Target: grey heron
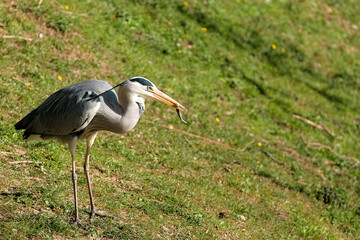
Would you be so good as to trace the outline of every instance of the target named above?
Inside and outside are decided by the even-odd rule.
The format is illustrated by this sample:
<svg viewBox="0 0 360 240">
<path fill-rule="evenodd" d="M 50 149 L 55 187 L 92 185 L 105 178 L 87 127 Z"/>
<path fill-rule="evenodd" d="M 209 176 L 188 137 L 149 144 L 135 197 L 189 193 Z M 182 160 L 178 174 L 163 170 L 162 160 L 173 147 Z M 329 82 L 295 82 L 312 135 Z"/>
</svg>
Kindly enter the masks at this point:
<svg viewBox="0 0 360 240">
<path fill-rule="evenodd" d="M 14 125 L 17 130 L 24 129 L 23 138 L 29 140 L 55 140 L 63 144 L 68 144 L 72 159 L 72 177 L 74 193 L 75 217 L 75 222 L 80 223 L 78 208 L 77 185 L 77 175 L 75 169 L 75 151 L 78 139 L 86 139 L 87 148 L 84 165 L 84 171 L 86 176 L 91 208 L 90 218 L 100 214 L 96 212 L 89 174 L 89 163 L 90 151 L 98 132 L 103 130 L 118 133 L 125 133 L 134 128 L 141 116 L 145 110 L 145 98 L 152 98 L 158 100 L 176 108 L 179 116 L 182 120 L 180 112 L 185 109 L 182 105 L 158 89 L 152 82 L 145 78 L 141 77 L 133 77 L 114 87 L 102 80 L 89 80 L 77 83 L 66 87 L 52 94 L 37 108 L 33 110 L 21 120 Z M 118 87 L 117 95 L 114 89 Z"/>
</svg>

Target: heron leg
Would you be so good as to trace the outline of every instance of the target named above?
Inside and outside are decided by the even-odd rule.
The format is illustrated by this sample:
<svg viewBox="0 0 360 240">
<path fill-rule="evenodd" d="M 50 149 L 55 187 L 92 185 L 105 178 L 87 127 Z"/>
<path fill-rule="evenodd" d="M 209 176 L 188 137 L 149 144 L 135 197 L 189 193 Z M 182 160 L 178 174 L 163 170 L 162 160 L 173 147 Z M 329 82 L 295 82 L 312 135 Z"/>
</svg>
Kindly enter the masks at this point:
<svg viewBox="0 0 360 240">
<path fill-rule="evenodd" d="M 90 218 L 92 218 L 95 216 L 96 212 L 93 195 L 92 192 L 91 183 L 89 173 L 89 166 L 90 154 L 90 150 L 92 146 L 97 135 L 97 133 L 96 133 L 92 135 L 87 139 L 87 148 L 84 166 L 84 171 L 86 176 L 89 194 L 91 207 L 91 211 Z"/>
<path fill-rule="evenodd" d="M 71 137 L 73 138 L 69 139 L 69 148 L 72 158 L 72 176 L 74 195 L 75 214 L 75 222 L 79 224 L 80 224 L 79 214 L 78 207 L 77 187 L 77 178 L 75 162 L 75 153 L 78 137 Z"/>
</svg>

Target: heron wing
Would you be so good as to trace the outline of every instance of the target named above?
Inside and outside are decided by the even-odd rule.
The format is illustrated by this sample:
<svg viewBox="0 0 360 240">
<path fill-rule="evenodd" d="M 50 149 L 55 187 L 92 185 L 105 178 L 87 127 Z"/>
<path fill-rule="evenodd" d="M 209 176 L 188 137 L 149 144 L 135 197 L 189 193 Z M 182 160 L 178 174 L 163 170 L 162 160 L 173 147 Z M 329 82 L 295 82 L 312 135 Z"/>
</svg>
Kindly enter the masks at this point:
<svg viewBox="0 0 360 240">
<path fill-rule="evenodd" d="M 31 118 L 26 128 L 25 137 L 34 134 L 59 135 L 66 135 L 83 130 L 89 124 L 96 114 L 101 104 L 101 97 L 93 98 L 103 91 L 107 90 L 111 85 L 105 82 L 97 80 L 91 80 L 68 86 L 56 92 L 47 98 L 39 107 L 28 114 Z"/>
</svg>

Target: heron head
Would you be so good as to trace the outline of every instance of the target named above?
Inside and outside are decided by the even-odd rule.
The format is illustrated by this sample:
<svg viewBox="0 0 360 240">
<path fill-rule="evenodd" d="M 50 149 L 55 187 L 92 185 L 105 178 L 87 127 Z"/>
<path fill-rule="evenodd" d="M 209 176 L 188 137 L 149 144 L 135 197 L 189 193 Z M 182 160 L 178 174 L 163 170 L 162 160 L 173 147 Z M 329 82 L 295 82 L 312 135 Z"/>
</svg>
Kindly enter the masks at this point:
<svg viewBox="0 0 360 240">
<path fill-rule="evenodd" d="M 172 98 L 161 91 L 149 80 L 143 77 L 134 77 L 127 80 L 128 84 L 129 90 L 137 94 L 141 97 L 154 99 L 160 101 L 169 105 L 177 109 L 182 111 L 186 109 L 182 106 L 182 105 Z"/>
</svg>

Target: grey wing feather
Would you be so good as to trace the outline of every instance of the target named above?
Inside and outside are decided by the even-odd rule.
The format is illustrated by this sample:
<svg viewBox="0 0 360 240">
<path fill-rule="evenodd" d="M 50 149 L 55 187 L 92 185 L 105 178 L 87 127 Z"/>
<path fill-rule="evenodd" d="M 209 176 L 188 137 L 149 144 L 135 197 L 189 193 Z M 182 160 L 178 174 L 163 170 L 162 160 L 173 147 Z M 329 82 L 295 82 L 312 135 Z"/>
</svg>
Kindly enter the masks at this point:
<svg viewBox="0 0 360 240">
<path fill-rule="evenodd" d="M 68 135 L 68 134 L 83 130 L 89 124 L 96 114 L 100 106 L 101 97 L 93 98 L 98 94 L 112 87 L 111 85 L 103 81 L 97 80 L 89 80 L 87 81 L 81 82 L 64 88 L 54 93 L 42 103 L 39 107 L 29 114 L 32 119 L 28 120 L 28 126 L 24 127 L 27 129 L 23 136 L 28 136 L 32 134 L 61 135 Z"/>
</svg>

